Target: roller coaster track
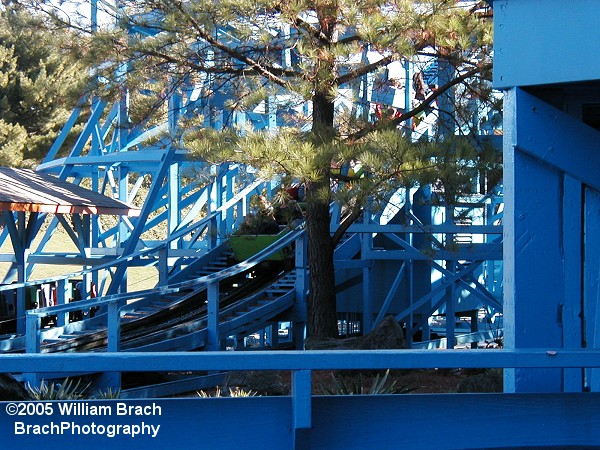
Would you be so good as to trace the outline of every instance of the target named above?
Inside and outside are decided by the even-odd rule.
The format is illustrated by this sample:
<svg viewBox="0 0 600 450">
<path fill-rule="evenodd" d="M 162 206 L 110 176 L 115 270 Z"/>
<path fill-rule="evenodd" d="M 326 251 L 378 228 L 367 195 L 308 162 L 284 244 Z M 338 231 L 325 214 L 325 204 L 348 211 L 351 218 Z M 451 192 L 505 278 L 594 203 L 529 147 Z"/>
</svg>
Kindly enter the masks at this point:
<svg viewBox="0 0 600 450">
<path fill-rule="evenodd" d="M 172 289 L 165 295 L 150 295 L 121 308 L 121 349 L 131 351 L 146 351 L 197 350 L 205 347 L 208 332 L 207 321 L 207 277 L 219 280 L 219 340 L 235 334 L 245 335 L 264 328 L 273 319 L 292 307 L 295 302 L 295 270 L 287 270 L 265 259 L 273 252 L 285 247 L 301 232 L 297 232 L 275 243 L 250 260 L 229 268 L 227 262 L 229 255 L 225 246 L 221 246 L 201 259 L 206 262 L 198 268 L 191 265 L 192 270 L 181 272 L 187 280 L 176 284 L 184 286 L 180 289 Z M 45 353 L 71 351 L 106 351 L 108 336 L 106 321 L 102 315 L 76 323 L 78 330 L 62 332 L 62 328 L 46 330 L 40 344 L 40 352 Z M 7 349 L 5 353 L 22 352 L 23 348 L 15 344 L 14 348 Z"/>
</svg>

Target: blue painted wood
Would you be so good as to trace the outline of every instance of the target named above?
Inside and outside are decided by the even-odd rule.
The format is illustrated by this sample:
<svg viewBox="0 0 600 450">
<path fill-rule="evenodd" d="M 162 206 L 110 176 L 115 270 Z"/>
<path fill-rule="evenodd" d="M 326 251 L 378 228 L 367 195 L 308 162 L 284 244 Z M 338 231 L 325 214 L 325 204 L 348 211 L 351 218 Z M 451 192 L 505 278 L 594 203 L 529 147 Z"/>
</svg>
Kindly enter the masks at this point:
<svg viewBox="0 0 600 450">
<path fill-rule="evenodd" d="M 171 161 L 168 152 L 163 154 L 163 159 L 161 162 L 148 194 L 147 200 L 138 219 L 138 223 L 144 223 L 152 212 L 154 201 L 157 197 L 158 193 L 170 166 Z M 127 238 L 122 251 L 122 256 L 128 256 L 135 252 L 136 247 L 143 231 L 143 227 L 137 226 Z M 126 266 L 123 264 L 119 264 L 116 269 L 113 275 L 111 283 L 107 291 L 108 295 L 118 292 L 126 272 Z M 126 239 L 122 234 L 120 239 Z"/>
<path fill-rule="evenodd" d="M 585 346 L 589 348 L 600 348 L 600 259 L 598 251 L 600 247 L 600 199 L 600 192 L 587 188 L 584 193 L 585 207 L 583 218 L 583 231 L 584 251 L 582 257 L 584 263 L 583 274 L 583 286 L 584 338 Z M 600 391 L 600 370 L 587 370 L 585 382 L 586 386 L 595 392 Z"/>
<path fill-rule="evenodd" d="M 147 449 L 217 449 L 221 450 L 293 448 L 292 432 L 291 401 L 290 397 L 250 397 L 246 398 L 193 398 L 185 399 L 120 401 L 126 405 L 150 406 L 149 415 L 143 416 L 117 416 L 117 401 L 102 401 L 94 404 L 111 406 L 111 413 L 103 416 L 71 416 L 65 421 L 87 426 L 93 422 L 98 426 L 118 425 L 146 425 L 146 434 L 134 437 L 121 434 L 111 438 L 104 435 L 78 433 L 20 436 L 14 434 L 14 422 L 19 420 L 3 420 L 0 424 L 4 448 L 58 448 L 65 445 L 78 448 Z M 48 419 L 36 422 L 41 425 L 53 421 L 59 423 L 66 419 L 57 412 L 52 416 L 44 416 Z M 150 435 L 150 426 L 159 427 L 157 433 Z M 236 415 L 239 420 L 232 420 Z"/>
<path fill-rule="evenodd" d="M 374 324 L 374 312 L 373 272 L 372 274 L 373 269 L 371 265 L 365 265 L 362 269 L 362 324 L 362 332 L 366 334 L 372 331 Z M 374 245 L 373 238 L 373 234 L 369 233 L 361 234 L 361 255 L 367 255 L 371 254 Z M 368 214 L 363 214 L 363 223 L 368 224 L 370 219 Z"/>
<path fill-rule="evenodd" d="M 386 260 L 418 260 L 425 261 L 433 259 L 438 260 L 460 261 L 461 260 L 471 261 L 476 260 L 482 261 L 493 260 L 501 260 L 503 256 L 501 243 L 483 243 L 481 244 L 474 244 L 468 248 L 449 251 L 447 250 L 433 250 L 430 252 L 418 252 L 407 250 L 372 250 L 367 253 L 366 257 L 371 259 Z"/>
<path fill-rule="evenodd" d="M 357 350 L 335 351 L 293 351 L 218 352 L 160 352 L 76 353 L 26 354 L 0 354 L 0 371 L 14 373 L 26 372 L 43 368 L 43 372 L 54 373 L 77 371 L 97 372 L 110 371 L 132 372 L 149 371 L 172 371 L 268 370 L 388 369 L 459 368 L 564 368 L 600 368 L 600 350 L 571 350 L 558 347 L 554 349 L 528 349 L 518 350 L 496 349 L 440 351 L 433 352 L 426 350 L 388 350 L 366 351 Z"/>
<path fill-rule="evenodd" d="M 201 390 L 211 391 L 215 386 L 223 386 L 227 381 L 227 372 L 222 372 L 209 375 L 203 375 L 195 377 L 187 377 L 153 385 L 121 390 L 120 395 L 120 399 L 138 399 L 161 398 L 166 398 L 180 394 L 183 392 L 198 392 Z"/>
<path fill-rule="evenodd" d="M 520 124 L 523 119 L 519 115 L 523 110 L 527 111 L 528 100 L 518 88 L 505 93 L 505 110 L 504 177 L 505 185 L 504 248 L 504 336 L 506 348 L 515 349 L 562 346 L 562 326 L 558 312 L 564 302 L 562 297 L 565 291 L 562 252 L 562 175 L 547 164 L 547 160 L 538 160 L 520 150 L 525 144 L 542 152 L 547 150 L 538 147 L 536 142 L 522 142 Z M 505 370 L 505 390 L 512 392 L 547 392 L 560 391 L 562 383 L 560 371 L 535 370 L 517 370 Z M 549 131 L 548 126 L 536 123 L 527 126 L 539 126 L 533 130 L 538 133 Z M 531 135 L 539 136 L 532 131 Z"/>
<path fill-rule="evenodd" d="M 583 210 L 583 189 L 580 182 L 565 174 L 563 189 L 564 193 L 562 225 L 564 232 L 563 242 L 565 277 L 565 285 L 564 304 L 561 312 L 564 330 L 563 337 L 563 345 L 567 348 L 581 348 L 583 344 L 583 300 L 582 283 L 583 261 L 581 255 L 581 251 L 583 244 L 582 228 Z M 564 391 L 569 392 L 582 392 L 583 374 L 580 369 L 565 369 L 564 374 Z"/>
<path fill-rule="evenodd" d="M 116 352 L 120 351 L 121 331 L 120 329 L 121 327 L 119 301 L 115 301 L 108 304 L 108 337 L 107 348 L 109 352 Z"/>
<path fill-rule="evenodd" d="M 79 104 L 72 112 L 69 118 L 65 123 L 62 128 L 59 134 L 46 155 L 43 162 L 47 162 L 53 160 L 57 155 L 58 150 L 62 147 L 73 127 L 79 118 L 82 110 L 82 108 Z"/>
<path fill-rule="evenodd" d="M 462 277 L 470 274 L 479 267 L 482 261 L 474 261 L 455 274 L 449 274 L 444 278 L 443 283 L 439 283 L 435 288 L 429 290 L 429 292 L 414 302 L 407 308 L 406 308 L 396 315 L 397 320 L 401 321 L 410 314 L 414 313 L 426 306 L 430 307 L 433 300 L 437 294 L 444 292 L 448 285 L 455 282 Z"/>
<path fill-rule="evenodd" d="M 207 350 L 220 350 L 219 337 L 219 283 L 217 281 L 208 283 L 207 288 L 207 325 L 208 331 Z"/>
<path fill-rule="evenodd" d="M 519 150 L 528 154 L 537 159 L 543 160 L 545 165 L 549 165 L 600 191 L 600 162 L 596 156 L 600 151 L 600 132 L 519 88 L 505 93 L 505 149 L 506 147 L 507 127 L 514 128 L 514 137 L 511 130 L 510 145 L 518 146 Z M 509 182 L 504 176 L 505 186 Z"/>
<path fill-rule="evenodd" d="M 313 398 L 313 427 L 310 431 L 311 449 L 365 449 L 370 448 L 445 449 L 524 448 L 582 448 L 599 445 L 595 424 L 598 419 L 598 395 L 502 395 L 482 394 L 474 395 L 325 396 Z M 294 448 L 292 401 L 291 397 L 252 397 L 248 398 L 198 398 L 126 401 L 126 405 L 150 406 L 155 415 L 132 418 L 126 423 L 142 423 L 160 427 L 155 437 L 139 436 L 134 440 L 129 436 L 116 436 L 109 441 L 112 448 L 130 448 L 132 443 L 149 449 L 172 448 L 212 448 L 225 450 Z M 27 448 L 68 446 L 75 445 L 91 448 L 105 447 L 108 437 L 88 435 L 34 435 L 26 437 Z M 14 434 L 14 420 L 6 418 L 0 424 L 4 444 L 9 448 L 23 447 L 24 438 Z M 92 418 L 97 425 L 126 424 L 116 413 L 117 404 L 123 400 L 95 401 L 94 405 L 111 406 L 112 414 Z M 472 410 L 483 422 L 465 430 L 447 417 L 461 417 L 465 410 Z M 90 416 L 68 418 L 78 424 L 88 423 Z M 57 415 L 47 416 L 48 422 L 65 420 Z"/>
<path fill-rule="evenodd" d="M 307 449 L 315 448 L 311 446 L 310 433 L 309 431 L 312 425 L 312 400 L 311 395 L 312 389 L 311 370 L 300 370 L 292 372 L 292 391 L 294 394 L 292 398 L 293 418 L 293 428 L 294 432 L 293 439 L 293 448 L 298 449 Z"/>
<path fill-rule="evenodd" d="M 427 224 L 419 225 L 406 225 L 390 223 L 384 225 L 372 222 L 368 224 L 362 223 L 356 223 L 350 226 L 348 230 L 349 233 L 396 233 L 401 234 L 406 233 L 422 235 L 422 234 L 441 233 L 468 233 L 477 234 L 502 235 L 502 226 L 496 225 L 458 225 L 445 223 L 436 225 Z"/>
<path fill-rule="evenodd" d="M 36 316 L 31 313 L 28 313 L 28 319 L 26 322 L 26 346 L 25 351 L 28 353 L 40 353 L 40 341 L 39 336 L 41 325 L 40 317 Z"/>
<path fill-rule="evenodd" d="M 61 279 L 56 284 L 56 293 L 57 305 L 63 305 L 67 303 L 72 299 L 71 290 L 71 286 L 66 279 Z M 69 314 L 66 312 L 61 314 L 57 314 L 57 326 L 65 326 L 69 321 Z"/>
<path fill-rule="evenodd" d="M 600 439 L 597 434 L 597 424 L 600 417 L 600 406 L 597 399 L 584 394 L 558 395 L 525 395 L 472 394 L 468 395 L 422 395 L 314 397 L 313 402 L 313 428 L 311 437 L 314 448 L 341 449 L 390 449 L 394 448 L 413 449 L 555 448 L 595 446 L 600 445 Z M 460 418 L 477 418 L 477 423 L 462 427 Z"/>
<path fill-rule="evenodd" d="M 396 275 L 387 295 L 380 309 L 376 319 L 374 325 L 377 326 L 388 312 L 389 307 L 397 292 L 401 282 L 403 280 L 405 271 L 406 263 L 404 263 Z"/>
<path fill-rule="evenodd" d="M 525 86 L 572 82 L 600 79 L 600 54 L 590 51 L 586 45 L 582 45 L 582 36 L 586 42 L 596 42 L 600 40 L 600 30 L 597 25 L 600 21 L 600 11 L 596 0 L 495 0 L 494 5 L 495 40 L 494 45 L 494 84 L 496 88 L 506 88 L 514 86 Z"/>
</svg>

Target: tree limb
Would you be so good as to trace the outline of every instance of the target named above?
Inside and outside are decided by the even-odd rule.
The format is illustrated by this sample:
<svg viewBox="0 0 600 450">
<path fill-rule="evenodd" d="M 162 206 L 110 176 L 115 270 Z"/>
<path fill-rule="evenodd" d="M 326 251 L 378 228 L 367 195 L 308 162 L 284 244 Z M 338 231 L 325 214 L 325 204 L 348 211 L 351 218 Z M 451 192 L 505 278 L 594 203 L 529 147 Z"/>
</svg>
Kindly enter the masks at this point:
<svg viewBox="0 0 600 450">
<path fill-rule="evenodd" d="M 276 84 L 284 87 L 290 89 L 289 82 L 280 75 L 285 75 L 285 71 L 282 70 L 264 66 L 257 61 L 230 47 L 224 44 L 206 32 L 204 28 L 186 11 L 181 2 L 173 2 L 175 8 L 188 18 L 188 19 L 200 38 L 204 40 L 219 50 L 225 53 L 234 59 L 254 68 L 257 73 L 263 76 Z"/>
<path fill-rule="evenodd" d="M 451 80 L 431 93 L 428 97 L 423 100 L 421 104 L 409 111 L 400 115 L 399 117 L 385 121 L 385 127 L 396 126 L 415 116 L 426 109 L 438 97 L 454 86 L 479 73 L 483 72 L 492 68 L 492 63 L 488 63 L 481 66 L 474 68 Z M 351 142 L 361 138 L 372 132 L 379 130 L 381 127 L 380 123 L 376 123 L 347 137 L 347 141 Z"/>
</svg>

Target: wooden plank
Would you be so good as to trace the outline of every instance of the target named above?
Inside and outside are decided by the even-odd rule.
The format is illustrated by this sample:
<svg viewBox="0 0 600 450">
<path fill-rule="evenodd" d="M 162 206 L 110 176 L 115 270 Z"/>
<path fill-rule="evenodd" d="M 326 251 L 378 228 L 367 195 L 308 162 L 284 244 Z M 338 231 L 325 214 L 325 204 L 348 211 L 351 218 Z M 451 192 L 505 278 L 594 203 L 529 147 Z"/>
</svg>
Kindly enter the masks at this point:
<svg viewBox="0 0 600 450">
<path fill-rule="evenodd" d="M 44 372 L 85 371 L 89 372 L 118 371 L 137 372 L 141 371 L 216 370 L 237 370 L 354 369 L 467 368 L 505 368 L 509 367 L 532 368 L 572 368 L 585 367 L 600 368 L 600 350 L 569 350 L 557 348 L 552 350 L 540 349 L 509 350 L 505 349 L 459 350 L 433 352 L 426 350 L 383 350 L 371 351 L 355 350 L 333 351 L 324 350 L 314 351 L 202 352 L 145 352 L 141 353 L 126 351 L 111 354 L 101 353 L 1 354 L 0 371 L 10 373 L 28 372 L 35 368 L 43 368 Z M 202 330 L 195 334 L 206 336 L 206 331 Z"/>
<path fill-rule="evenodd" d="M 564 193 L 562 225 L 563 229 L 563 244 L 565 275 L 565 285 L 564 304 L 561 312 L 564 331 L 563 336 L 563 344 L 565 348 L 581 348 L 583 343 L 582 311 L 583 301 L 582 283 L 583 263 L 583 256 L 582 252 L 583 244 L 583 189 L 580 182 L 565 174 L 563 189 Z M 581 392 L 582 388 L 583 375 L 581 369 L 566 369 L 564 373 L 564 390 L 568 392 Z"/>
<path fill-rule="evenodd" d="M 495 0 L 494 5 L 494 86 L 500 89 L 515 86 L 526 86 L 600 79 L 600 52 L 590 52 L 582 42 L 583 36 L 587 42 L 596 42 L 600 40 L 600 11 L 597 0 Z"/>
<path fill-rule="evenodd" d="M 583 394 L 449 394 L 445 395 L 344 396 L 313 397 L 313 427 L 311 442 L 314 448 L 341 449 L 390 449 L 394 448 L 411 449 L 472 449 L 495 448 L 585 448 L 589 446 L 600 446 L 600 437 L 597 432 L 597 424 L 600 419 L 600 406 L 597 395 Z M 463 425 L 463 419 L 470 425 Z"/>
<path fill-rule="evenodd" d="M 584 254 L 582 255 L 584 263 L 583 290 L 583 303 L 585 323 L 584 338 L 586 347 L 593 348 L 600 348 L 600 281 L 599 277 L 600 271 L 600 258 L 598 252 L 600 241 L 600 235 L 598 231 L 600 226 L 600 192 L 587 188 L 585 192 L 584 234 Z M 600 391 L 600 371 L 596 370 L 587 371 L 586 378 L 586 384 L 595 392 Z"/>
<path fill-rule="evenodd" d="M 228 450 L 249 448 L 264 449 L 292 449 L 292 432 L 291 397 L 212 398 L 199 398 L 156 400 L 125 400 L 102 401 L 96 405 L 110 406 L 110 412 L 100 415 L 61 415 L 57 402 L 52 404 L 53 414 L 38 418 L 37 422 L 31 419 L 5 416 L 0 423 L 0 432 L 3 436 L 3 448 L 60 448 L 65 445 L 69 447 L 90 449 L 101 448 L 124 449 L 128 448 L 145 449 L 211 449 Z M 21 435 L 15 433 L 16 422 L 40 425 L 54 424 L 69 428 L 62 432 Z M 144 407 L 145 415 L 118 414 L 118 403 L 122 408 L 136 405 Z M 116 433 L 117 425 L 131 427 L 135 425 L 138 434 L 133 436 L 122 428 Z M 111 431 L 115 437 L 106 437 Z M 94 423 L 94 431 L 89 431 Z"/>
<path fill-rule="evenodd" d="M 559 157 L 558 150 L 553 152 L 548 148 L 555 139 L 540 134 L 547 132 L 554 138 L 559 133 L 549 127 L 557 127 L 564 133 L 564 128 L 552 121 L 546 112 L 548 107 L 519 89 L 513 89 L 505 94 L 504 183 L 505 187 L 504 242 L 504 335 L 506 348 L 515 349 L 547 347 L 561 347 L 563 330 L 558 315 L 565 291 L 562 240 L 562 186 L 563 174 L 556 167 L 558 159 L 551 165 L 545 157 L 549 153 Z M 505 389 L 512 392 L 555 392 L 563 388 L 560 371 L 510 369 L 505 372 Z M 527 135 L 532 139 L 525 139 L 521 132 L 523 128 L 528 128 Z M 561 153 L 560 160 L 570 159 L 571 154 Z M 535 125 L 525 121 L 534 114 Z M 563 152 L 568 150 L 562 145 L 555 147 Z M 536 116 L 530 109 L 536 107 L 539 112 Z M 549 121 L 546 125 L 538 115 Z M 526 145 L 528 152 L 523 150 Z"/>
<path fill-rule="evenodd" d="M 555 108 L 521 89 L 517 88 L 505 94 L 505 114 L 507 118 L 505 126 L 515 126 L 515 132 L 511 132 L 510 145 L 518 147 L 520 151 L 524 152 L 552 167 L 600 191 L 600 159 L 596 158 L 600 150 L 600 132 L 588 126 L 581 121 Z M 505 145 L 509 141 L 505 138 Z"/>
</svg>

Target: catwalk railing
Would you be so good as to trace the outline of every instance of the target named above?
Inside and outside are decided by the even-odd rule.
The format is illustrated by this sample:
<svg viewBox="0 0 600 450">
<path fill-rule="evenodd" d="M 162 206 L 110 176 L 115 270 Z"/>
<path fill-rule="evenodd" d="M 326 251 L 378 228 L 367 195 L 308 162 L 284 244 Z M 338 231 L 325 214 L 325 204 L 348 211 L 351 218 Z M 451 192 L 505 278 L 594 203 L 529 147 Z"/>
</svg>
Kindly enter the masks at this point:
<svg viewBox="0 0 600 450">
<path fill-rule="evenodd" d="M 164 399 L 151 401 L 163 407 L 160 422 L 163 432 L 151 442 L 151 446 L 164 444 L 171 447 L 192 442 L 199 447 L 209 444 L 211 448 L 289 448 L 468 448 L 561 447 L 586 448 L 600 445 L 597 425 L 600 418 L 600 398 L 598 393 L 583 392 L 498 394 L 433 394 L 322 396 L 312 394 L 312 371 L 345 370 L 487 368 L 516 368 L 556 370 L 600 367 L 600 351 L 553 349 L 501 350 L 455 350 L 449 351 L 399 350 L 364 351 L 289 351 L 137 353 L 19 354 L 3 355 L 0 371 L 18 373 L 42 366 L 46 372 L 58 374 L 65 371 L 184 372 L 291 370 L 291 396 L 280 397 Z"/>
</svg>

